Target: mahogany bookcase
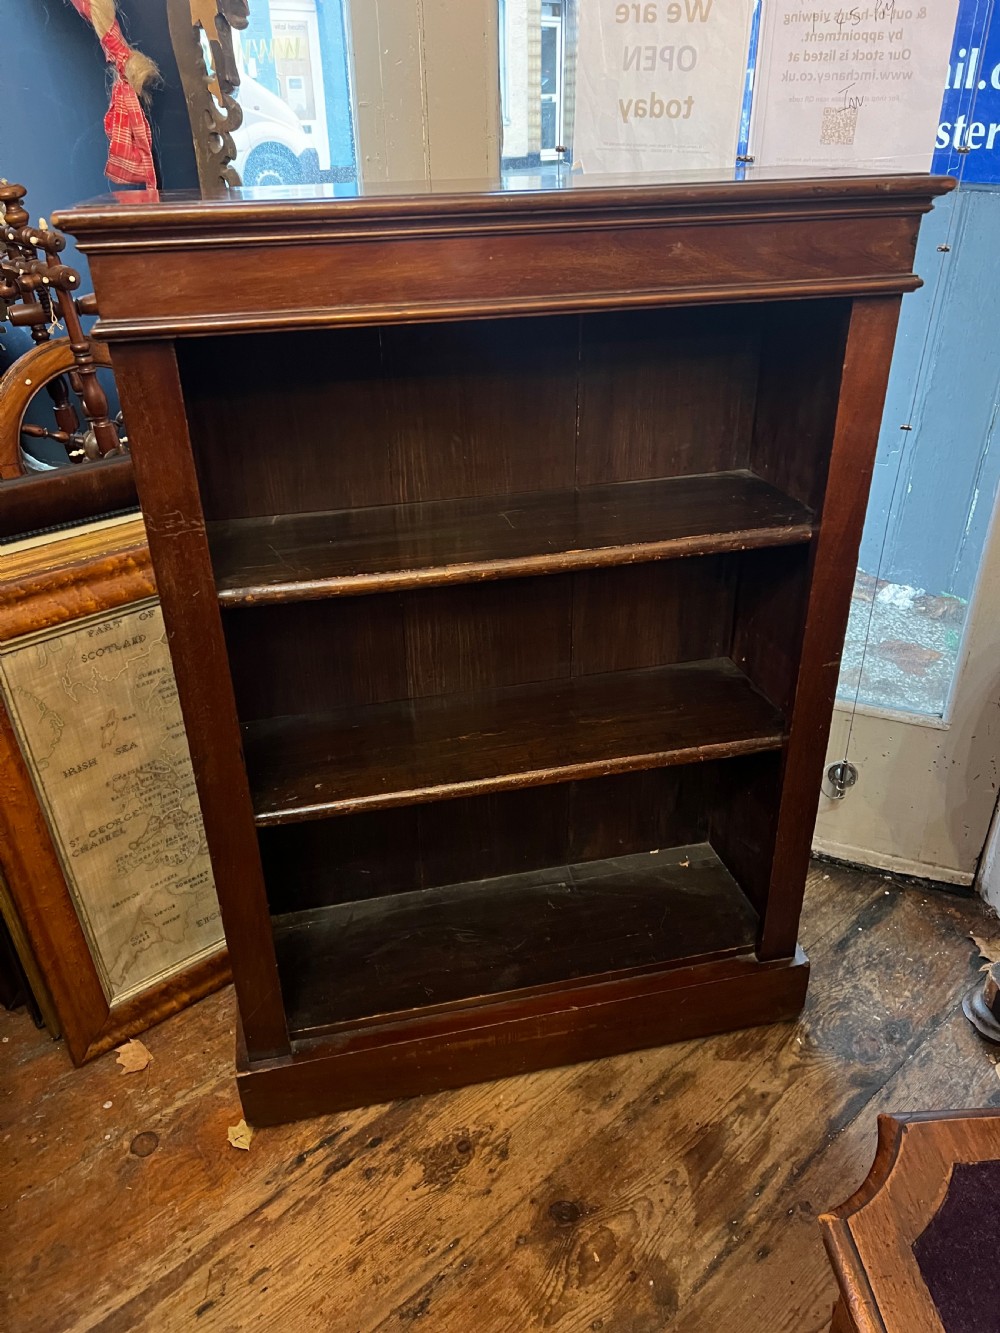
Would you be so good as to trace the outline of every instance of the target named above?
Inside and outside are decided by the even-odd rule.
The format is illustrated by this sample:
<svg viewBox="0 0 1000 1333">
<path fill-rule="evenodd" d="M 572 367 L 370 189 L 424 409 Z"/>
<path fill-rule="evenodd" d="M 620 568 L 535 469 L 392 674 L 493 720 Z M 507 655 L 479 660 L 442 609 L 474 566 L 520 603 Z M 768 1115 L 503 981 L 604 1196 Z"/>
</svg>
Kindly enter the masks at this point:
<svg viewBox="0 0 1000 1333">
<path fill-rule="evenodd" d="M 219 892 L 240 1011 L 237 1076 L 247 1118 L 259 1125 L 793 1016 L 803 1003 L 808 967 L 796 935 L 839 661 L 901 295 L 920 284 L 911 271 L 919 217 L 952 182 L 927 176 L 686 184 L 594 183 L 535 193 L 478 192 L 296 201 L 127 194 L 64 213 L 59 220 L 87 253 L 120 390 Z"/>
</svg>

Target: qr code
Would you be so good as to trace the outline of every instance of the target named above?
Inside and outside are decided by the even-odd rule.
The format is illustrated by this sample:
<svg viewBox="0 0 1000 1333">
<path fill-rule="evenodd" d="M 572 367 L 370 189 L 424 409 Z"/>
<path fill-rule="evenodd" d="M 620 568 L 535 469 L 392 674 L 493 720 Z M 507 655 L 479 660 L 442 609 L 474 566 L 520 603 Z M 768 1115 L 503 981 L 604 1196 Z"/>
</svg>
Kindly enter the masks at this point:
<svg viewBox="0 0 1000 1333">
<path fill-rule="evenodd" d="M 858 117 L 857 107 L 823 107 L 820 140 L 821 145 L 850 146 L 854 144 Z"/>
</svg>

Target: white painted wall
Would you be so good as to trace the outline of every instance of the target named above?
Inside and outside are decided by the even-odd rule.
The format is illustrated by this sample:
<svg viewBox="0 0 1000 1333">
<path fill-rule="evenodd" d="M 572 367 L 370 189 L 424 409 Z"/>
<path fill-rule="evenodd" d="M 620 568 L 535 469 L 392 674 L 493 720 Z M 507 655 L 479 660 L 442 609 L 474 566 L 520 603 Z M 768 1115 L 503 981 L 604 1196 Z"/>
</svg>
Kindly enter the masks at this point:
<svg viewBox="0 0 1000 1333">
<path fill-rule="evenodd" d="M 359 169 L 364 182 L 438 182 L 493 178 L 499 174 L 500 135 L 498 17 L 496 0 L 376 0 L 354 0 L 348 12 L 352 44 Z"/>
</svg>

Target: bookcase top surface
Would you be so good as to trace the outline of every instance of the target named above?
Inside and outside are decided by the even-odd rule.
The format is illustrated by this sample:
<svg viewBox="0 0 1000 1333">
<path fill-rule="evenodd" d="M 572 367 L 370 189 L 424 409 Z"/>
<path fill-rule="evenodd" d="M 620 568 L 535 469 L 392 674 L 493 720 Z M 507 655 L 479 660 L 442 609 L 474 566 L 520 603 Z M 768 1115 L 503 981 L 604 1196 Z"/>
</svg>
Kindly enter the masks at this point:
<svg viewBox="0 0 1000 1333">
<path fill-rule="evenodd" d="M 387 186 L 352 197 L 337 197 L 334 187 L 300 187 L 294 199 L 287 189 L 235 190 L 213 197 L 140 191 L 118 193 L 55 217 L 89 256 L 101 318 L 95 334 L 110 341 L 333 326 L 635 308 L 645 305 L 900 294 L 921 285 L 912 270 L 918 220 L 955 181 L 927 174 L 809 178 L 780 173 L 735 181 L 688 172 L 672 178 L 566 176 L 565 189 L 512 189 L 496 183 L 411 187 Z"/>
<path fill-rule="evenodd" d="M 870 209 L 930 207 L 932 198 L 954 188 L 954 178 L 923 173 L 808 177 L 789 169 L 775 168 L 764 171 L 747 168 L 741 178 L 715 172 L 679 172 L 661 175 L 588 175 L 567 172 L 558 177 L 505 177 L 487 180 L 287 186 L 223 190 L 212 196 L 193 191 L 124 190 L 102 196 L 56 214 L 55 223 L 83 241 L 126 249 L 130 234 L 138 245 L 154 236 L 191 230 L 203 235 L 256 225 L 288 233 L 322 222 L 377 223 L 398 220 L 485 219 L 597 213 L 628 215 L 650 211 L 696 215 L 757 213 L 762 206 L 800 213 L 814 209 L 821 214 L 842 206 Z"/>
</svg>

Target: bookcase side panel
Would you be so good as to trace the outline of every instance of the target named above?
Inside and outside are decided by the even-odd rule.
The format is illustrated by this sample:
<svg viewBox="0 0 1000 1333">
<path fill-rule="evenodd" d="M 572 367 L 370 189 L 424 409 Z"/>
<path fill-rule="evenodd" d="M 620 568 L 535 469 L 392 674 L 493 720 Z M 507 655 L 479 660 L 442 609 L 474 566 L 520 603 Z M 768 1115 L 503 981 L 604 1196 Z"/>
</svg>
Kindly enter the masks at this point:
<svg viewBox="0 0 1000 1333">
<path fill-rule="evenodd" d="M 206 830 L 248 1048 L 255 1055 L 281 1055 L 289 1046 L 265 891 L 226 652 L 187 425 L 183 392 L 173 344 L 166 342 L 119 346 L 114 352 L 114 367 L 124 414 L 128 420 L 132 455 Z"/>
<path fill-rule="evenodd" d="M 749 466 L 764 480 L 818 512 L 825 491 L 837 412 L 851 306 L 850 300 L 809 300 L 792 303 L 777 303 L 765 311 L 762 330 L 760 372 Z"/>
<path fill-rule="evenodd" d="M 815 541 L 813 567 L 791 716 L 769 889 L 758 944 L 761 959 L 788 957 L 793 953 L 839 671 L 839 666 L 898 319 L 900 297 L 861 297 L 854 301 L 842 364 L 839 400 L 818 536 Z"/>
<path fill-rule="evenodd" d="M 842 299 L 773 304 L 763 312 L 759 379 L 750 450 L 750 467 L 762 478 L 820 514 L 825 496 L 838 409 L 851 303 Z M 814 573 L 815 541 L 808 546 L 749 552 L 744 561 L 737 595 L 731 657 L 758 687 L 790 720 L 801 671 L 804 627 Z M 721 857 L 763 915 L 769 897 L 778 833 L 782 786 L 780 766 L 770 766 L 767 781 L 732 784 L 713 816 L 713 839 Z"/>
</svg>

